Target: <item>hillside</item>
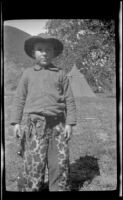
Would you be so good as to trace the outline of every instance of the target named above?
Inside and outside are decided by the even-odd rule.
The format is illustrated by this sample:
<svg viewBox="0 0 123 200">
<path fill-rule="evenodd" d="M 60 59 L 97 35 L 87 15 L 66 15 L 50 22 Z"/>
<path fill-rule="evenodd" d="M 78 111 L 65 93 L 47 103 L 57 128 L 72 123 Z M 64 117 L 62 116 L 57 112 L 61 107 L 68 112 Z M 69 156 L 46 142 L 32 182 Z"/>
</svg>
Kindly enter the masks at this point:
<svg viewBox="0 0 123 200">
<path fill-rule="evenodd" d="M 27 33 L 17 28 L 9 26 L 4 26 L 4 58 L 7 60 L 12 60 L 17 63 L 32 62 L 32 59 L 28 57 L 24 51 L 24 43 L 25 39 L 26 39 L 31 36 Z"/>
</svg>

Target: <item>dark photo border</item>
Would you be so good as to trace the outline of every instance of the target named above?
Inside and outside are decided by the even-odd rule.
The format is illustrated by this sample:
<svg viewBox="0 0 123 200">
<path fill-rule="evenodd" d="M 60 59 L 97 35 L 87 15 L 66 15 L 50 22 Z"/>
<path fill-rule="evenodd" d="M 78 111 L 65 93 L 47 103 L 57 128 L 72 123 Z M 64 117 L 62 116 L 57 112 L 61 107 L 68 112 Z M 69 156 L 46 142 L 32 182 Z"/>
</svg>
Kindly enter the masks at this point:
<svg viewBox="0 0 123 200">
<path fill-rule="evenodd" d="M 114 198 L 119 197 L 120 183 L 120 172 L 121 174 L 120 155 L 121 150 L 120 141 L 120 132 L 119 123 L 121 123 L 120 118 L 119 110 L 120 100 L 120 78 L 119 74 L 120 66 L 120 55 L 119 48 L 120 50 L 119 29 L 119 25 L 120 27 L 119 20 L 120 5 L 117 1 L 107 2 L 88 2 L 84 3 L 80 2 L 69 2 L 57 1 L 56 3 L 51 1 L 46 1 L 44 2 L 40 1 L 39 3 L 35 1 L 17 1 L 3 0 L 1 3 L 1 23 L 2 21 L 1 30 L 2 35 L 1 40 L 1 50 L 2 60 L 1 65 L 2 63 L 1 70 L 1 80 L 2 85 L 1 89 L 2 115 L 1 123 L 2 127 L 1 136 L 1 142 L 3 149 L 3 168 L 1 177 L 2 177 L 1 183 L 2 187 L 2 199 L 23 199 L 35 198 L 33 199 L 39 198 L 54 198 L 55 194 L 57 199 L 59 194 L 59 198 L 77 198 L 78 194 L 80 198 L 86 198 L 90 197 L 92 199 L 93 197 L 104 198 L 102 197 L 110 198 Z M 112 191 L 101 191 L 75 192 L 65 193 L 67 192 L 58 193 L 56 192 L 30 193 L 10 192 L 5 190 L 5 160 L 4 153 L 5 149 L 4 138 L 5 140 L 4 131 L 4 71 L 3 67 L 4 63 L 3 62 L 4 58 L 3 45 L 4 36 L 3 31 L 3 27 L 4 21 L 8 20 L 31 19 L 63 19 L 71 19 L 75 18 L 80 19 L 86 18 L 87 19 L 91 19 L 95 18 L 97 19 L 101 18 L 108 19 L 114 19 L 116 27 L 115 26 L 116 36 L 116 66 L 117 64 L 116 71 L 116 92 L 117 126 L 117 186 L 116 190 Z M 42 196 L 43 193 L 43 197 Z"/>
</svg>

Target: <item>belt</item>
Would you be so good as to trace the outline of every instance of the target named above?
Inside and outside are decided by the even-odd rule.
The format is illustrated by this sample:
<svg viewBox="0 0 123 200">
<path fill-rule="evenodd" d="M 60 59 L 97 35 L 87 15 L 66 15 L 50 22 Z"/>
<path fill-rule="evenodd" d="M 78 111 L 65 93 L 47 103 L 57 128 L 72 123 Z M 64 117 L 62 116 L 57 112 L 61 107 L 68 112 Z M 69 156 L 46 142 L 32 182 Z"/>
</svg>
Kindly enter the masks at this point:
<svg viewBox="0 0 123 200">
<path fill-rule="evenodd" d="M 45 116 L 47 122 L 48 121 L 58 121 L 63 120 L 61 121 L 65 120 L 65 116 L 63 115 L 60 115 L 56 116 Z"/>
<path fill-rule="evenodd" d="M 41 113 L 36 113 L 32 112 L 34 113 L 29 113 L 29 115 L 33 115 L 36 116 L 37 115 L 38 116 L 46 119 L 46 121 L 54 121 L 65 120 L 65 117 L 64 113 L 56 116 L 51 116 Z"/>
</svg>

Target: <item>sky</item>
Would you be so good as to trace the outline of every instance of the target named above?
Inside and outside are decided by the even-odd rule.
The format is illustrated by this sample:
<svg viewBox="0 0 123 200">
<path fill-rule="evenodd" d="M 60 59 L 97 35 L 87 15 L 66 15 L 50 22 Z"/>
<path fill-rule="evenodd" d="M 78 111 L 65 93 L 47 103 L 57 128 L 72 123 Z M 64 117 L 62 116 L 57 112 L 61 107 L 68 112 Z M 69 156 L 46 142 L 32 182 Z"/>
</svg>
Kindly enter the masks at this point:
<svg viewBox="0 0 123 200">
<path fill-rule="evenodd" d="M 44 27 L 46 23 L 48 20 L 46 19 L 35 20 L 31 19 L 33 20 L 12 20 L 6 21 L 5 20 L 4 25 L 8 25 L 14 27 L 15 27 L 30 34 L 31 35 L 38 35 L 38 34 L 46 31 L 46 29 Z"/>
</svg>

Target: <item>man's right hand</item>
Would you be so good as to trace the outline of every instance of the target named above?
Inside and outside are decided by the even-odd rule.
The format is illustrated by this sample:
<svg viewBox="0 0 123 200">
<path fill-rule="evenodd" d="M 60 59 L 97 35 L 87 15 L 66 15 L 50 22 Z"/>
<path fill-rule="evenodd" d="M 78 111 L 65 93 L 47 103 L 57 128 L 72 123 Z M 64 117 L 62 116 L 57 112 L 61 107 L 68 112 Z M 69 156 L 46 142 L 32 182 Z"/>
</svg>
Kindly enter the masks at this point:
<svg viewBox="0 0 123 200">
<path fill-rule="evenodd" d="M 14 136 L 18 138 L 19 140 L 21 137 L 21 131 L 20 124 L 16 124 L 15 126 L 14 124 Z"/>
</svg>

